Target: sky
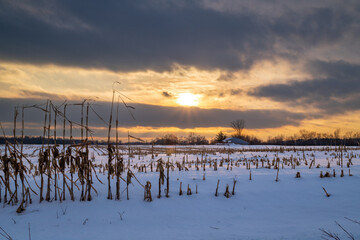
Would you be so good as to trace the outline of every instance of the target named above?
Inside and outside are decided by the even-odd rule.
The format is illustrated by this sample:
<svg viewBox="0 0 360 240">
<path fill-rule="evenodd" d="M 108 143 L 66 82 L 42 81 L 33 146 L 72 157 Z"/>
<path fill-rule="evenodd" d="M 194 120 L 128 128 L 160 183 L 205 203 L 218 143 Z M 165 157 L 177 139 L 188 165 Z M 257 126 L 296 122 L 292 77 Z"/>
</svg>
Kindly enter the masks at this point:
<svg viewBox="0 0 360 240">
<path fill-rule="evenodd" d="M 7 135 L 12 134 L 14 107 L 44 103 L 49 99 L 59 106 L 66 100 L 69 105 L 89 98 L 92 106 L 89 123 L 93 130 L 94 137 L 105 138 L 107 126 L 95 113 L 100 114 L 108 122 L 113 89 L 119 92 L 130 108 L 120 104 L 119 113 L 120 134 L 123 138 L 129 133 L 147 139 L 170 133 L 186 137 L 191 131 L 211 138 L 221 130 L 231 135 L 230 121 L 245 119 L 245 134 L 251 134 L 263 139 L 281 134 L 289 137 L 302 129 L 320 132 L 332 132 L 339 127 L 343 133 L 360 131 L 360 2 L 356 0 L 337 1 L 333 0 L 304 1 L 300 0 L 141 0 L 124 1 L 16 0 L 0 0 L 0 121 Z M 25 109 L 26 135 L 41 135 L 44 114 L 36 109 Z M 67 109 L 71 120 L 79 122 L 80 107 L 72 106 Z M 135 119 L 130 116 L 128 109 L 132 111 Z M 120 101 L 116 92 L 115 102 Z"/>
</svg>

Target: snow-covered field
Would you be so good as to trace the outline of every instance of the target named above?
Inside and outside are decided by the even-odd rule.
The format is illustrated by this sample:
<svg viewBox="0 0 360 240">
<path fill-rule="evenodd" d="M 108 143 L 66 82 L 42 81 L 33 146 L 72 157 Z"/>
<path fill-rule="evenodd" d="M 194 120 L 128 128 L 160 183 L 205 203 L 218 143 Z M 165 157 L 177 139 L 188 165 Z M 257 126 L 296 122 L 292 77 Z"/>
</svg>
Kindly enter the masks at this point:
<svg viewBox="0 0 360 240">
<path fill-rule="evenodd" d="M 80 192 L 76 190 L 76 201 L 71 201 L 69 195 L 64 202 L 55 201 L 39 203 L 39 197 L 32 194 L 33 203 L 27 206 L 22 214 L 15 213 L 18 206 L 0 204 L 0 227 L 4 230 L 15 240 L 29 239 L 29 225 L 32 239 L 40 240 L 87 239 L 157 239 L 320 239 L 325 236 L 319 229 L 323 229 L 339 235 L 340 239 L 348 239 L 346 233 L 335 222 L 354 235 L 354 239 L 360 239 L 360 225 L 348 219 L 360 221 L 360 148 L 349 147 L 341 152 L 334 148 L 318 147 L 290 147 L 281 149 L 277 146 L 167 146 L 155 147 L 153 160 L 151 146 L 131 146 L 132 152 L 131 165 L 137 179 L 144 185 L 149 180 L 152 184 L 152 202 L 144 202 L 144 189 L 134 178 L 129 187 L 130 200 L 126 200 L 126 183 L 121 183 L 121 201 L 107 200 L 107 171 L 96 172 L 103 185 L 94 177 L 94 186 L 98 193 L 92 192 L 93 200 L 89 202 L 79 202 Z M 178 169 L 170 170 L 170 198 L 165 197 L 166 182 L 162 187 L 162 198 L 157 198 L 159 173 L 150 170 L 150 162 L 161 159 L 175 163 L 184 161 L 188 171 Z M 93 150 L 96 164 L 107 164 L 107 156 L 98 150 Z M 38 146 L 25 146 L 25 151 L 32 162 L 37 163 L 37 154 L 32 154 Z M 228 183 L 231 193 L 234 179 L 237 181 L 234 195 L 229 198 L 224 197 L 225 188 Z M 273 159 L 280 159 L 278 181 L 276 181 L 277 171 L 272 164 Z M 300 165 L 295 167 L 285 164 L 290 158 L 299 160 Z M 336 177 L 320 178 L 320 171 L 332 174 L 335 168 Z M 195 169 L 195 162 L 206 162 L 206 168 Z M 344 177 L 340 177 L 341 167 L 337 163 L 341 158 L 342 153 Z M 138 172 L 136 167 L 146 163 L 146 172 Z M 128 162 L 127 147 L 123 147 L 124 161 Z M 28 179 L 34 189 L 38 190 L 33 179 L 30 175 Z M 112 192 L 115 197 L 115 178 L 112 178 Z M 347 163 L 350 158 L 352 162 L 350 177 Z M 215 191 L 219 179 L 219 196 L 215 197 Z M 182 182 L 183 195 L 179 196 L 179 183 Z M 188 184 L 192 190 L 192 195 L 186 194 Z M 327 198 L 322 187 L 332 196 Z M 294 178 L 297 172 L 301 173 L 301 178 Z M 314 158 L 316 163 L 309 169 L 310 164 Z M 4 146 L 0 146 L 1 154 L 4 154 Z M 214 161 L 216 161 L 218 169 L 214 170 Z M 250 163 L 250 170 L 245 167 L 246 163 Z M 262 168 L 261 159 L 265 160 Z M 39 182 L 39 175 L 34 179 Z M 0 239 L 6 239 L 1 234 Z"/>
</svg>

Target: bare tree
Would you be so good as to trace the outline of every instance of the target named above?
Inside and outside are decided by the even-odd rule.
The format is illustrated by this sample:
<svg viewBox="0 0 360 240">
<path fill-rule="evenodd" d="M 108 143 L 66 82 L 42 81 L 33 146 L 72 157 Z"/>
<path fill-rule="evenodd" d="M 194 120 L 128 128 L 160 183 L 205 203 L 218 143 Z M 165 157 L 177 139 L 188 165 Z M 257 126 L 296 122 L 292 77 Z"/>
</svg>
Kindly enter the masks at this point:
<svg viewBox="0 0 360 240">
<path fill-rule="evenodd" d="M 334 133 L 334 138 L 336 139 L 340 139 L 340 130 L 341 132 L 340 128 L 339 128 L 335 130 Z"/>
<path fill-rule="evenodd" d="M 245 126 L 245 122 L 242 118 L 241 120 L 236 120 L 232 122 L 231 122 L 230 126 L 234 129 L 235 133 L 233 136 L 234 137 L 238 137 L 238 138 L 242 137 L 242 133 Z"/>
</svg>

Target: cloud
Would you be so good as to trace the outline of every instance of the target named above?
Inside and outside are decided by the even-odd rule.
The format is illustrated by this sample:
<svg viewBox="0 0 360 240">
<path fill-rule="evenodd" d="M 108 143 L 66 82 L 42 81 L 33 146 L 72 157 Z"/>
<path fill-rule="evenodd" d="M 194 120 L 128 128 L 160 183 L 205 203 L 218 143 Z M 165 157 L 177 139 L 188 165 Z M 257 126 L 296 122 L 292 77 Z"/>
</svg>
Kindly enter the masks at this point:
<svg viewBox="0 0 360 240">
<path fill-rule="evenodd" d="M 229 72 L 228 72 L 224 74 L 221 74 L 217 79 L 217 81 L 233 81 L 235 79 L 235 75 L 233 73 Z"/>
<path fill-rule="evenodd" d="M 8 1 L 4 1 L 8 8 L 20 14 L 25 14 L 39 21 L 49 25 L 57 28 L 61 28 L 71 30 L 90 30 L 90 27 L 75 16 L 68 13 L 58 2 L 51 0 L 26 1 L 22 0 L 16 1 Z"/>
<path fill-rule="evenodd" d="M 247 69 L 260 59 L 272 59 L 278 57 L 289 57 L 296 59 L 307 50 L 323 45 L 340 43 L 345 36 L 350 39 L 350 43 L 357 41 L 358 37 L 352 34 L 359 20 L 359 15 L 350 10 L 354 8 L 356 3 L 350 2 L 347 8 L 331 3 L 320 7 L 296 8 L 296 3 L 292 3 L 295 7 L 276 15 L 264 14 L 255 10 L 257 5 L 261 7 L 261 1 L 257 1 L 249 11 L 241 11 L 236 14 L 211 8 L 199 1 L 157 1 L 153 0 L 137 1 L 107 1 L 106 3 L 93 0 L 86 1 L 86 7 L 83 2 L 66 0 L 62 1 L 16 1 L 0 0 L 0 59 L 7 61 L 25 62 L 35 64 L 53 64 L 91 68 L 104 68 L 116 71 L 128 71 L 152 69 L 158 71 L 168 70 L 176 63 L 189 66 L 195 66 L 200 69 L 223 69 L 230 70 Z"/>
<path fill-rule="evenodd" d="M 239 95 L 239 94 L 243 93 L 242 89 L 237 89 L 239 88 L 235 89 L 230 89 L 230 91 L 229 91 L 231 96 Z"/>
<path fill-rule="evenodd" d="M 38 91 L 24 90 L 20 90 L 20 95 L 25 98 L 34 98 L 45 99 L 49 99 L 58 100 L 65 99 L 65 97 L 57 94 L 50 93 L 43 91 Z"/>
<path fill-rule="evenodd" d="M 164 91 L 163 90 L 162 95 L 167 98 L 171 98 L 174 96 L 172 94 L 166 91 Z"/>
<path fill-rule="evenodd" d="M 245 91 L 240 88 L 228 88 L 222 87 L 224 88 L 220 88 L 203 91 L 200 93 L 207 97 L 211 99 L 214 97 L 218 97 L 222 98 L 227 97 L 237 97 L 241 95 L 245 95 L 246 93 Z"/>
<path fill-rule="evenodd" d="M 343 61 L 328 62 L 320 61 L 313 61 L 306 66 L 307 71 L 314 77 L 309 80 L 294 81 L 283 84 L 273 84 L 265 85 L 252 89 L 247 93 L 252 96 L 267 98 L 278 102 L 282 102 L 290 105 L 294 105 L 306 107 L 315 107 L 321 112 L 328 114 L 339 114 L 353 110 L 360 110 L 360 64 L 354 64 Z"/>
</svg>

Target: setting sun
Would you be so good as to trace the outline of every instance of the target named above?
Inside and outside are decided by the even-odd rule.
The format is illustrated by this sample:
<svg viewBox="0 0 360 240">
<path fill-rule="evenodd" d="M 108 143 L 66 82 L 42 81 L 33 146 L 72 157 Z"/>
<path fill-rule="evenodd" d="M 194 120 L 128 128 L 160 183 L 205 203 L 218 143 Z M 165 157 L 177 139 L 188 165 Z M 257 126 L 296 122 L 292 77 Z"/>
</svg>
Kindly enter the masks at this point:
<svg viewBox="0 0 360 240">
<path fill-rule="evenodd" d="M 180 105 L 185 106 L 197 106 L 199 103 L 199 96 L 191 93 L 180 93 L 178 97 L 176 102 Z"/>
</svg>

